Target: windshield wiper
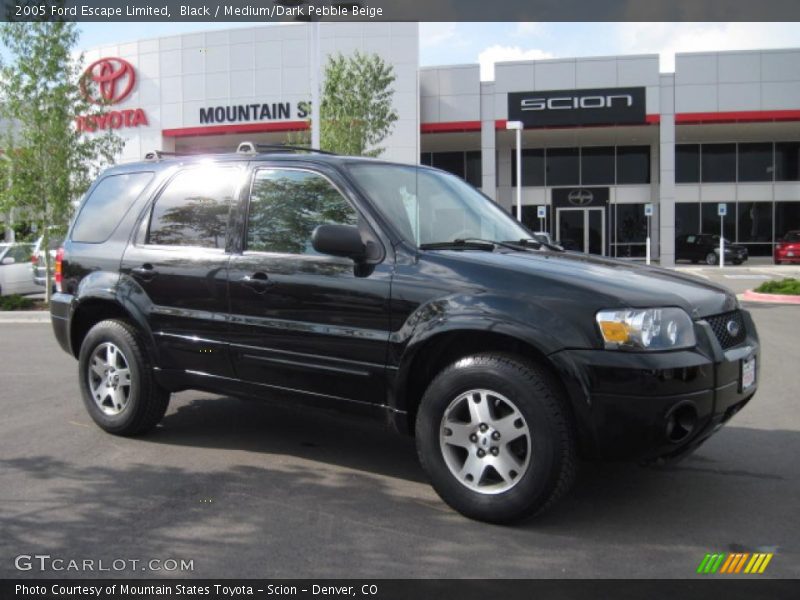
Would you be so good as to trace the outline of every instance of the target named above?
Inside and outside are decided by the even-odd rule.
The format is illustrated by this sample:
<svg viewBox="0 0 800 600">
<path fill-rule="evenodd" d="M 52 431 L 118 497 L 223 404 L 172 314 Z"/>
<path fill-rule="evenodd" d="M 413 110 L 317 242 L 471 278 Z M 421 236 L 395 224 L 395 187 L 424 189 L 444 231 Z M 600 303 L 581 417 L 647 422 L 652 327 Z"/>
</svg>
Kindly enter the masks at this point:
<svg viewBox="0 0 800 600">
<path fill-rule="evenodd" d="M 537 248 L 541 248 L 544 247 L 554 251 L 563 252 L 565 251 L 564 248 L 558 245 L 543 241 L 539 239 L 533 238 L 526 238 L 519 240 L 518 244 L 525 246 L 536 245 Z"/>
<path fill-rule="evenodd" d="M 420 244 L 419 248 L 424 250 L 447 249 L 455 248 L 460 249 L 466 248 L 492 251 L 499 247 L 501 247 L 517 251 L 524 249 L 524 244 L 517 244 L 479 238 L 459 238 L 451 241 Z"/>
</svg>

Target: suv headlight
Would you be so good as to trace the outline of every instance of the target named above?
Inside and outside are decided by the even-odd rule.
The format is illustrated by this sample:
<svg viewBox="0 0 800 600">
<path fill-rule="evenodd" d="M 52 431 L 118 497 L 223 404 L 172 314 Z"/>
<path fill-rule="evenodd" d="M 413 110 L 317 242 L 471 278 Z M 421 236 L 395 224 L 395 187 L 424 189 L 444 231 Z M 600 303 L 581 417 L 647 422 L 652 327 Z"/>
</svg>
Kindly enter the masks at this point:
<svg viewBox="0 0 800 600">
<path fill-rule="evenodd" d="M 596 319 L 607 349 L 667 350 L 691 347 L 696 344 L 693 324 L 687 313 L 682 309 L 671 307 L 661 308 L 608 310 L 597 312 Z"/>
</svg>

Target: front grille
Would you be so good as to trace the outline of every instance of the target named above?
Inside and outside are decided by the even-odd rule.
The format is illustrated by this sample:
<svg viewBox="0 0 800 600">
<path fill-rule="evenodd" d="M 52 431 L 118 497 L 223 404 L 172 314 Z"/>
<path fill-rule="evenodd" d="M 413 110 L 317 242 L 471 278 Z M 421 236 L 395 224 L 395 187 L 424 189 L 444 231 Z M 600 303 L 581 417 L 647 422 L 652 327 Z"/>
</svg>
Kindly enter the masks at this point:
<svg viewBox="0 0 800 600">
<path fill-rule="evenodd" d="M 709 317 L 706 319 L 723 349 L 727 349 L 742 343 L 746 337 L 746 333 L 745 324 L 740 311 L 737 310 Z M 736 323 L 738 330 L 735 335 L 731 335 L 727 324 L 731 322 Z"/>
</svg>

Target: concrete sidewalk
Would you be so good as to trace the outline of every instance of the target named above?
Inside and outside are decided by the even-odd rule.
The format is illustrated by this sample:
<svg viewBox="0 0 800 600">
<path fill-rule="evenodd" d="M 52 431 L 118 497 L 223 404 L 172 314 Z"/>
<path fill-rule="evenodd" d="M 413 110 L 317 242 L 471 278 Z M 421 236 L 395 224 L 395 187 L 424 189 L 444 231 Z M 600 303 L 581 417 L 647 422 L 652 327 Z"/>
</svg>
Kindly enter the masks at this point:
<svg viewBox="0 0 800 600">
<path fill-rule="evenodd" d="M 7 323 L 50 323 L 50 315 L 49 311 L 36 310 L 34 311 L 0 311 L 0 324 Z"/>
</svg>

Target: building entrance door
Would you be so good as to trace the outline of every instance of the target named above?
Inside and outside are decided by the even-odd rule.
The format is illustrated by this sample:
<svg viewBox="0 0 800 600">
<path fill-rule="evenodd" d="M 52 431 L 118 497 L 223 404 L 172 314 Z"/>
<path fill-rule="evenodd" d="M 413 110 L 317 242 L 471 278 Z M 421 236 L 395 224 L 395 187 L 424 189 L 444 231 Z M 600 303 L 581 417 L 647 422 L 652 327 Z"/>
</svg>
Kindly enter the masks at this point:
<svg viewBox="0 0 800 600">
<path fill-rule="evenodd" d="M 568 207 L 558 207 L 556 211 L 556 228 L 559 243 L 566 249 L 605 256 L 606 241 L 605 236 L 605 209 L 601 207 L 575 208 Z"/>
</svg>

